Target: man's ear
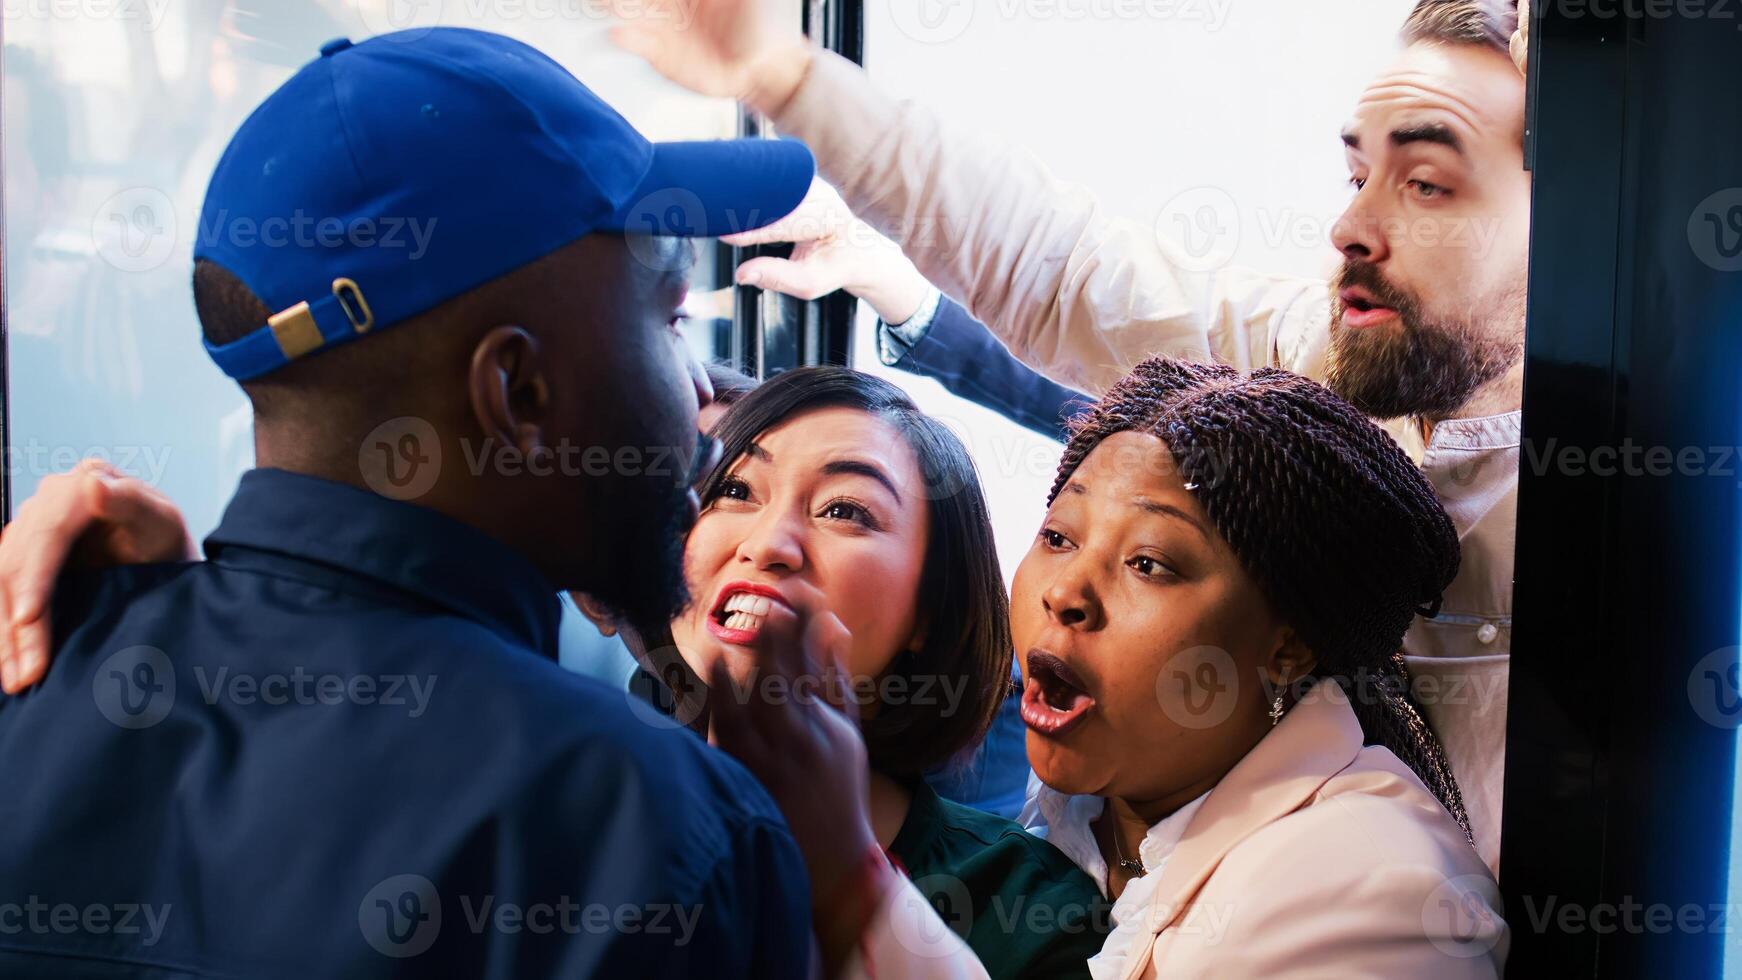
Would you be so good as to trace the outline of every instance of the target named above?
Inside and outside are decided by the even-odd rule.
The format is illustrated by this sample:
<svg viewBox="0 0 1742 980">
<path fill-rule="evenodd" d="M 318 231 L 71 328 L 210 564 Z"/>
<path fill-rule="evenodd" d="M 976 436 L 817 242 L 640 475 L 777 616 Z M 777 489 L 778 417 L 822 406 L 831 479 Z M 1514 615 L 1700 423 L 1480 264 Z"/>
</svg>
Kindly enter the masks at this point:
<svg viewBox="0 0 1742 980">
<path fill-rule="evenodd" d="M 540 343 L 523 327 L 505 325 L 491 329 L 475 346 L 469 370 L 470 395 L 474 416 L 486 440 L 516 449 L 523 459 L 531 459 L 547 445 L 546 416 L 550 394 Z"/>
<path fill-rule="evenodd" d="M 577 591 L 571 591 L 569 595 L 583 615 L 594 624 L 601 634 L 609 637 L 617 635 L 619 628 L 614 616 L 601 604 L 590 595 Z"/>
<path fill-rule="evenodd" d="M 1284 627 L 1276 647 L 1264 669 L 1272 684 L 1291 684 L 1309 675 L 1316 667 L 1316 655 L 1291 627 Z"/>
</svg>

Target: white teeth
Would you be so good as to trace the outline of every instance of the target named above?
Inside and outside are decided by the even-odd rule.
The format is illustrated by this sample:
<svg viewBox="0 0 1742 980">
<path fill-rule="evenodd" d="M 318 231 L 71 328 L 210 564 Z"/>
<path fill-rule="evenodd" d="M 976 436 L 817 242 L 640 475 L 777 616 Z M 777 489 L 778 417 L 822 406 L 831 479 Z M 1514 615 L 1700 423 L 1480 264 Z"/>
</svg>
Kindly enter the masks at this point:
<svg viewBox="0 0 1742 980">
<path fill-rule="evenodd" d="M 772 608 L 774 602 L 772 598 L 745 592 L 736 592 L 729 596 L 721 608 L 720 625 L 726 629 L 753 632 L 758 631 Z"/>
<path fill-rule="evenodd" d="M 730 613 L 747 613 L 756 617 L 766 616 L 772 604 L 772 599 L 741 592 L 730 596 L 724 607 L 724 611 Z"/>
<path fill-rule="evenodd" d="M 738 630 L 753 630 L 761 624 L 763 617 L 745 612 L 734 612 L 729 614 L 723 624 L 727 629 Z"/>
</svg>

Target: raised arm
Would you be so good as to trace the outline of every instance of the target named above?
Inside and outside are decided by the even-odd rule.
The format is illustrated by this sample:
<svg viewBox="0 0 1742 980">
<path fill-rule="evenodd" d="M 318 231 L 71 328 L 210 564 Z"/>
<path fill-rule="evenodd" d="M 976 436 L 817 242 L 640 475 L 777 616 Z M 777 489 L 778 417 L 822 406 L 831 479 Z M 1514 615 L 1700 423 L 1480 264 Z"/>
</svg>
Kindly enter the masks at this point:
<svg viewBox="0 0 1742 980">
<path fill-rule="evenodd" d="M 771 241 L 796 242 L 791 258 L 757 257 L 744 262 L 735 273 L 738 281 L 808 300 L 842 289 L 863 300 L 880 318 L 877 344 L 884 364 L 940 381 L 951 392 L 990 409 L 1048 438 L 1061 439 L 1063 421 L 1092 400 L 1049 380 L 1015 358 L 1001 342 L 959 304 L 940 295 L 895 244 L 855 217 L 833 189 L 819 181 L 795 213 L 765 229 L 725 239 L 731 244 L 750 245 Z"/>
<path fill-rule="evenodd" d="M 1015 358 L 986 327 L 952 299 L 938 296 L 934 313 L 927 305 L 915 319 L 931 314 L 921 329 L 908 330 L 916 324 L 884 325 L 879 330 L 882 359 L 891 366 L 936 380 L 953 394 L 985 407 L 1048 439 L 1065 440 L 1067 420 L 1094 404 L 1092 398 L 1048 380 Z"/>
<path fill-rule="evenodd" d="M 992 328 L 1015 356 L 1062 384 L 1096 395 L 1151 353 L 1222 361 L 1246 369 L 1275 364 L 1322 378 L 1329 319 L 1329 293 L 1324 283 L 1206 266 L 1149 224 L 1114 219 L 1084 189 L 1056 180 L 1033 156 L 1000 140 L 952 128 L 918 104 L 896 101 L 880 91 L 858 67 L 782 31 L 757 0 L 686 0 L 689 23 L 645 15 L 646 3 L 612 0 L 643 14 L 619 29 L 618 40 L 673 79 L 709 94 L 734 96 L 772 117 L 782 132 L 805 140 L 817 156 L 820 170 L 864 219 L 900 243 L 924 275 Z"/>
</svg>

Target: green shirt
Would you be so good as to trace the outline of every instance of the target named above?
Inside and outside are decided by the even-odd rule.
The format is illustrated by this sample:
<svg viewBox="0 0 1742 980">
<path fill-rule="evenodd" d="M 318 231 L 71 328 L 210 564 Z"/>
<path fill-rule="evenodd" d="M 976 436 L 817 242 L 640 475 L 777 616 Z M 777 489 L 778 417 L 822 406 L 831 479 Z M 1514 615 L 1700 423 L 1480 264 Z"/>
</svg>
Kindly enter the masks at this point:
<svg viewBox="0 0 1742 980">
<path fill-rule="evenodd" d="M 939 798 L 927 785 L 914 786 L 911 808 L 889 850 L 946 923 L 962 936 L 993 979 L 1088 977 L 1087 959 L 1099 952 L 1109 928 L 1109 907 L 1092 880 L 1051 844 L 1022 830 L 1016 823 Z"/>
</svg>

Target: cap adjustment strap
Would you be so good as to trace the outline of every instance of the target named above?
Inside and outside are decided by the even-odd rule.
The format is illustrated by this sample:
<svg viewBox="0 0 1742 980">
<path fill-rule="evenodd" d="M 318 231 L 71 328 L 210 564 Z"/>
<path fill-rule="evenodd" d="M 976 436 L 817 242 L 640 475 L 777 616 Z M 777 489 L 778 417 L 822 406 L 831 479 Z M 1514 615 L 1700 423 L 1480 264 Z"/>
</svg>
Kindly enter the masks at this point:
<svg viewBox="0 0 1742 980">
<path fill-rule="evenodd" d="M 310 309 L 310 305 L 305 301 L 298 304 L 269 318 L 268 325 L 286 361 L 294 359 L 320 347 L 325 341 Z"/>
<path fill-rule="evenodd" d="M 374 325 L 374 315 L 361 290 L 354 280 L 347 278 L 341 278 L 334 281 L 332 290 L 347 318 L 357 333 L 367 333 Z"/>
<path fill-rule="evenodd" d="M 326 346 L 352 339 L 373 329 L 376 324 L 374 314 L 358 284 L 349 278 L 340 278 L 333 281 L 332 294 L 311 302 L 301 302 L 270 317 L 266 329 L 254 331 L 236 341 L 222 345 L 205 344 L 208 353 L 226 374 L 239 381 L 256 377 Z"/>
</svg>

